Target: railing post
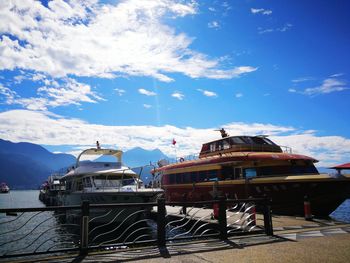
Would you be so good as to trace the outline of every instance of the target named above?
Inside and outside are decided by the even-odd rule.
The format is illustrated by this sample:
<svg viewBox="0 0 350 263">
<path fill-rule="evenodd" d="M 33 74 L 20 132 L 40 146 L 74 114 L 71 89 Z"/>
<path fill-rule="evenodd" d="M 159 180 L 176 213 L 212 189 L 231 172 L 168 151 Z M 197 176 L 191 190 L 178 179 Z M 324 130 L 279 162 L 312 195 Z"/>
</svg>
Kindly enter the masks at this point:
<svg viewBox="0 0 350 263">
<path fill-rule="evenodd" d="M 157 238 L 158 246 L 161 247 L 165 247 L 166 245 L 166 237 L 165 220 L 166 212 L 165 203 L 165 199 L 163 198 L 158 198 L 157 201 Z"/>
<path fill-rule="evenodd" d="M 270 205 L 271 201 L 270 199 L 266 199 L 264 202 L 263 206 L 264 216 L 264 226 L 266 235 L 272 236 L 273 234 L 272 216 L 271 215 L 271 207 Z"/>
<path fill-rule="evenodd" d="M 89 221 L 89 201 L 84 200 L 82 203 L 82 208 L 81 227 L 80 246 L 80 254 L 87 254 L 88 250 L 88 245 Z"/>
<path fill-rule="evenodd" d="M 220 239 L 225 240 L 227 239 L 227 225 L 226 208 L 227 206 L 226 201 L 224 197 L 220 197 L 219 202 L 219 223 L 220 235 Z"/>
</svg>

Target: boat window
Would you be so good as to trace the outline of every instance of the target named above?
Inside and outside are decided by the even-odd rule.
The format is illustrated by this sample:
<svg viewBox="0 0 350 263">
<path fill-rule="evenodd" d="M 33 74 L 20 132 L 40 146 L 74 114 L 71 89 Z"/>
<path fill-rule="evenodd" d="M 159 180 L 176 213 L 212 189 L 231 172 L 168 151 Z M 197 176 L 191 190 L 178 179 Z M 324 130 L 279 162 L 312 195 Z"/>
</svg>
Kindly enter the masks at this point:
<svg viewBox="0 0 350 263">
<path fill-rule="evenodd" d="M 258 137 L 253 137 L 252 139 L 255 144 L 263 145 L 266 144 L 264 145 L 268 144 L 262 139 L 264 138 Z"/>
<path fill-rule="evenodd" d="M 174 174 L 170 174 L 168 175 L 167 175 L 169 179 L 169 184 L 175 184 L 176 180 L 175 181 L 176 175 Z"/>
<path fill-rule="evenodd" d="M 257 172 L 255 168 L 248 168 L 244 170 L 244 171 L 245 178 L 249 178 L 247 179 L 253 178 L 257 176 Z"/>
<path fill-rule="evenodd" d="M 270 140 L 266 138 L 263 138 L 263 139 L 267 144 L 272 145 L 277 145 L 274 143 Z"/>
<path fill-rule="evenodd" d="M 135 183 L 135 179 L 134 178 L 130 178 L 128 179 L 124 179 L 122 180 L 122 184 L 123 186 L 130 185 L 134 185 Z"/>
<path fill-rule="evenodd" d="M 260 167 L 259 170 L 259 176 L 271 176 L 276 175 L 274 176 L 283 175 L 290 175 L 311 174 L 318 174 L 317 170 L 313 164 L 309 165 L 296 165 L 272 166 Z"/>
<path fill-rule="evenodd" d="M 247 144 L 254 144 L 254 142 L 251 137 L 241 137 L 245 142 Z"/>
<path fill-rule="evenodd" d="M 222 150 L 223 148 L 223 141 L 221 140 L 222 141 L 218 141 L 217 144 L 217 150 Z"/>
<path fill-rule="evenodd" d="M 230 148 L 230 144 L 228 139 L 227 139 L 223 141 L 223 149 L 229 149 Z"/>
<path fill-rule="evenodd" d="M 91 181 L 90 177 L 86 177 L 84 178 L 83 179 L 83 186 L 87 188 L 88 188 L 92 187 L 91 182 Z"/>
<path fill-rule="evenodd" d="M 75 184 L 75 190 L 80 191 L 83 189 L 83 186 L 81 178 L 77 180 Z"/>
<path fill-rule="evenodd" d="M 209 149 L 209 144 L 203 144 L 201 151 L 202 152 L 207 152 Z"/>
<path fill-rule="evenodd" d="M 241 178 L 241 174 L 242 170 L 241 168 L 234 168 L 234 179 L 237 179 Z"/>
<path fill-rule="evenodd" d="M 207 175 L 206 171 L 201 171 L 199 172 L 198 173 L 198 182 L 202 182 L 207 180 Z"/>
<path fill-rule="evenodd" d="M 311 165 L 304 165 L 306 166 L 300 165 L 296 165 L 292 166 L 291 173 L 294 174 L 312 174 L 319 173 L 313 164 Z"/>
<path fill-rule="evenodd" d="M 183 183 L 191 183 L 191 174 L 189 173 L 184 173 L 183 176 Z"/>
<path fill-rule="evenodd" d="M 176 179 L 176 184 L 181 184 L 182 182 L 182 174 L 176 174 L 176 178 L 175 181 Z"/>
<path fill-rule="evenodd" d="M 217 180 L 217 170 L 209 170 L 208 173 L 208 179 L 209 181 L 213 181 Z"/>
<path fill-rule="evenodd" d="M 235 179 L 234 178 L 234 170 L 232 166 L 223 166 L 221 171 L 222 175 L 222 179 L 225 180 Z"/>
<path fill-rule="evenodd" d="M 191 181 L 193 182 L 197 182 L 197 172 L 191 172 Z"/>
<path fill-rule="evenodd" d="M 214 142 L 215 143 L 211 143 L 210 146 L 210 151 L 212 152 L 216 151 L 216 143 Z"/>
<path fill-rule="evenodd" d="M 231 139 L 231 144 L 245 144 L 245 142 L 239 137 L 233 137 L 229 138 Z"/>
<path fill-rule="evenodd" d="M 105 183 L 105 180 L 101 179 L 93 178 L 93 183 L 96 188 L 103 188 Z"/>
</svg>

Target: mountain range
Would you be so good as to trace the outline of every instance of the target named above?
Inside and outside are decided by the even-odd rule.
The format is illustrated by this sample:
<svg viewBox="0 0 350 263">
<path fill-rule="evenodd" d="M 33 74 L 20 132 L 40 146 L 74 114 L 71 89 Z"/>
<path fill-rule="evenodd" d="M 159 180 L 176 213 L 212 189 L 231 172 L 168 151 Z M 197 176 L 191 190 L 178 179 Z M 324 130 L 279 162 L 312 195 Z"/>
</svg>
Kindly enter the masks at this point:
<svg viewBox="0 0 350 263">
<path fill-rule="evenodd" d="M 43 181 L 45 181 L 50 174 L 63 168 L 71 166 L 75 164 L 76 159 L 73 155 L 60 153 L 52 153 L 41 146 L 36 144 L 24 142 L 16 143 L 0 139 L 0 182 L 5 182 L 9 185 L 11 189 L 37 189 Z M 161 159 L 168 157 L 159 150 L 157 149 L 149 151 L 138 147 L 127 151 L 123 155 L 123 163 L 130 167 L 142 166 L 146 164 L 154 163 Z M 153 169 L 149 166 L 142 169 L 136 167 L 134 171 L 140 174 L 145 183 L 148 183 L 150 176 L 150 170 Z"/>
</svg>

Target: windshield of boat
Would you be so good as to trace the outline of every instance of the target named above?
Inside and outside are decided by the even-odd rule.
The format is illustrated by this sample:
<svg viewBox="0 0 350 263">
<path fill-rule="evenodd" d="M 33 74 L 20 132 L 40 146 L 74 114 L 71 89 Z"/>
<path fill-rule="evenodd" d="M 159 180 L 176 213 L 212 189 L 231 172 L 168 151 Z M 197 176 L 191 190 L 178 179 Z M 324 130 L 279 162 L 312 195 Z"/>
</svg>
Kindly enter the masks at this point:
<svg viewBox="0 0 350 263">
<path fill-rule="evenodd" d="M 131 176 L 122 176 L 124 177 L 118 176 L 112 176 L 104 175 L 102 176 L 96 176 L 92 177 L 92 185 L 97 188 L 104 188 L 108 187 L 113 188 L 117 188 L 125 186 L 137 185 L 135 179 Z"/>
</svg>

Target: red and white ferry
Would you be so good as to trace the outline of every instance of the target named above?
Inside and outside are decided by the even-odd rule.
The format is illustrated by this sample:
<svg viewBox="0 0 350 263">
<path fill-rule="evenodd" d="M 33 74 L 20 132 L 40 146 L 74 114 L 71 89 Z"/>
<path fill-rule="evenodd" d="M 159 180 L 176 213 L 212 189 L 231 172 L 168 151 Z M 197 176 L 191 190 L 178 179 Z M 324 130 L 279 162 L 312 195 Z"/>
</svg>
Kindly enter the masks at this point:
<svg viewBox="0 0 350 263">
<path fill-rule="evenodd" d="M 314 165 L 318 160 L 307 156 L 293 153 L 289 147 L 284 150 L 265 136 L 230 136 L 222 129 L 222 138 L 203 144 L 199 158 L 191 160 L 182 157 L 175 163 L 170 164 L 163 161 L 157 162 L 161 165 L 152 172 L 165 191 L 166 201 L 198 201 L 211 200 L 221 196 L 238 199 L 253 197 L 270 197 L 272 201 L 272 212 L 276 214 L 295 215 L 303 215 L 304 211 L 303 203 L 306 198 L 310 201 L 312 212 L 315 216 L 327 216 L 333 211 L 344 201 L 350 197 L 350 175 L 343 175 L 333 176 L 326 174 L 320 174 Z"/>
</svg>

